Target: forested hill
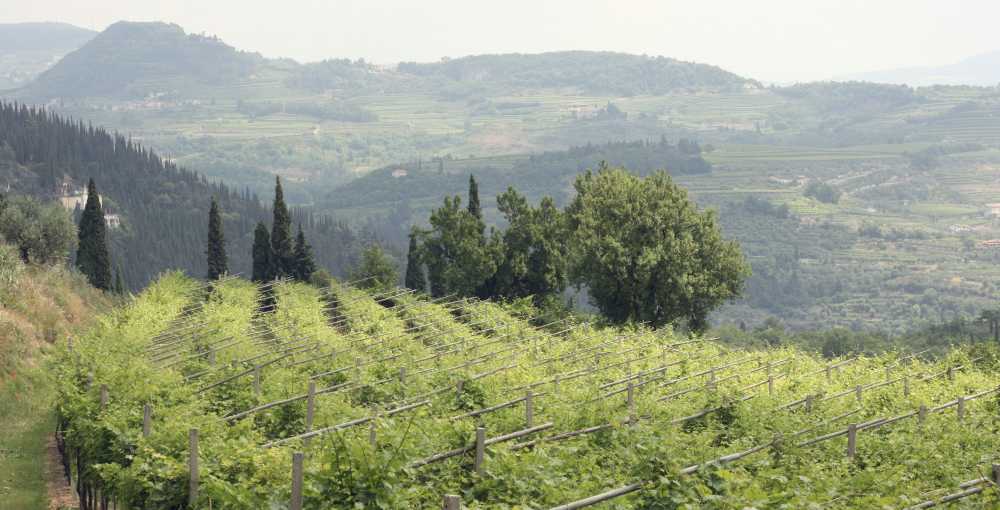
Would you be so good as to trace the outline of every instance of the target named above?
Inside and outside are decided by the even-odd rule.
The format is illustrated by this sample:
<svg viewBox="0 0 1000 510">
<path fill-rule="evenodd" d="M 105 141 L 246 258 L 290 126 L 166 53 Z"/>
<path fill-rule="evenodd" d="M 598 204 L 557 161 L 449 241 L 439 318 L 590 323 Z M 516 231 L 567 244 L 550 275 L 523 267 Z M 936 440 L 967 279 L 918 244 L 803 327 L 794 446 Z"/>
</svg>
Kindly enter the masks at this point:
<svg viewBox="0 0 1000 510">
<path fill-rule="evenodd" d="M 149 95 L 166 94 L 199 85 L 224 85 L 251 74 L 264 60 L 259 54 L 238 51 L 216 38 L 186 33 L 178 25 L 155 22 L 118 22 L 109 27 L 82 47 L 67 55 L 57 64 L 43 73 L 22 92 L 27 96 L 38 98 L 103 96 L 112 97 L 144 97 Z"/>
<path fill-rule="evenodd" d="M 253 195 L 236 192 L 221 184 L 209 183 L 204 176 L 177 166 L 122 135 L 68 120 L 40 109 L 0 102 L 0 181 L 13 192 L 60 199 L 71 207 L 89 178 L 95 179 L 107 214 L 116 215 L 122 225 L 109 228 L 113 263 L 120 266 L 127 285 L 133 289 L 143 286 L 164 270 L 177 268 L 202 277 L 206 271 L 207 213 L 212 195 L 218 198 L 222 210 L 231 271 L 249 274 L 253 227 L 259 221 L 269 221 L 271 214 Z M 292 213 L 295 221 L 302 222 L 320 265 L 340 274 L 354 264 L 362 241 L 356 233 L 344 225 L 325 218 L 315 218 L 305 210 Z"/>
<path fill-rule="evenodd" d="M 469 82 L 492 86 L 504 86 L 518 88 L 552 88 L 575 87 L 590 93 L 609 93 L 625 95 L 661 94 L 684 88 L 733 88 L 756 83 L 712 65 L 685 62 L 660 56 L 652 57 L 610 52 L 568 51 L 537 54 L 517 54 L 483 55 L 444 60 L 436 63 L 402 63 L 397 67 L 400 72 L 424 76 L 439 76 L 460 82 Z"/>
<path fill-rule="evenodd" d="M 367 95 L 387 92 L 432 94 L 461 97 L 486 91 L 512 92 L 545 89 L 575 90 L 579 93 L 625 95 L 661 94 L 685 90 L 735 90 L 747 87 L 760 87 L 758 83 L 711 65 L 686 62 L 661 56 L 654 57 L 608 52 L 574 51 L 533 54 L 478 55 L 427 63 L 402 63 L 394 68 L 377 67 L 362 60 L 334 59 L 303 65 L 287 59 L 266 59 L 256 53 L 240 51 L 213 37 L 186 33 L 180 26 L 158 22 L 122 22 L 114 24 L 70 54 L 18 91 L 19 97 L 36 100 L 94 98 L 117 99 L 168 98 L 202 99 L 242 97 L 260 88 L 277 88 L 286 93 L 337 91 L 340 95 Z"/>
</svg>

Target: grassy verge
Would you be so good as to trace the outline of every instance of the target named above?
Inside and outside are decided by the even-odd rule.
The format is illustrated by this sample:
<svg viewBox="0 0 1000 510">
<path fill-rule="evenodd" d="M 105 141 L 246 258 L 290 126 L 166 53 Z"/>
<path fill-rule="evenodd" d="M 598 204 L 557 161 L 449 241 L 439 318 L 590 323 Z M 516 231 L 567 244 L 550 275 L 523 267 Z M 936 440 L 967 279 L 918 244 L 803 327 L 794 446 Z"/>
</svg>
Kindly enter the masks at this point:
<svg viewBox="0 0 1000 510">
<path fill-rule="evenodd" d="M 86 327 L 95 316 L 112 305 L 112 299 L 89 286 L 79 274 L 58 267 L 24 266 L 6 245 L 0 245 L 0 508 L 5 510 L 44 509 L 50 507 L 46 475 L 48 462 L 47 442 L 55 427 L 53 408 L 53 384 L 45 372 L 45 356 L 53 342 L 60 341 Z"/>
<path fill-rule="evenodd" d="M 27 373 L 17 373 L 0 384 L 0 456 L 0 500 L 3 508 L 14 510 L 48 508 L 48 499 L 45 473 L 47 454 L 46 448 L 48 435 L 54 430 L 55 425 L 51 401 L 51 386 L 38 369 L 28 369 Z"/>
</svg>

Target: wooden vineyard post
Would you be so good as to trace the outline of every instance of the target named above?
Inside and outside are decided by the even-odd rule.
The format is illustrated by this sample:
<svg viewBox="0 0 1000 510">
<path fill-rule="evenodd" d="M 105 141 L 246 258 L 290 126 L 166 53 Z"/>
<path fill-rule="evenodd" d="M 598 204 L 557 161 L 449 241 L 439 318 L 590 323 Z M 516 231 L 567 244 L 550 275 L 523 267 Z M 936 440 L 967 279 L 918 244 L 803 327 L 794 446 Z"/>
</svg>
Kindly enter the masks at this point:
<svg viewBox="0 0 1000 510">
<path fill-rule="evenodd" d="M 254 367 L 253 376 L 253 391 L 255 396 L 259 396 L 261 392 L 261 367 L 259 364 Z"/>
<path fill-rule="evenodd" d="M 292 510 L 302 510 L 303 506 L 303 468 L 304 454 L 301 452 L 294 452 L 292 458 L 292 482 L 290 508 Z"/>
<path fill-rule="evenodd" d="M 998 487 L 1000 487 L 1000 464 L 992 464 L 992 480 L 994 484 Z"/>
<path fill-rule="evenodd" d="M 928 410 L 926 405 L 921 405 L 918 410 L 918 423 L 923 424 L 926 419 Z"/>
<path fill-rule="evenodd" d="M 195 508 L 195 504 L 198 496 L 199 483 L 198 444 L 198 428 L 192 428 L 189 432 L 189 460 L 188 464 L 189 470 L 189 495 L 188 499 L 190 508 Z"/>
<path fill-rule="evenodd" d="M 369 442 L 372 449 L 375 450 L 377 449 L 377 415 L 373 415 L 372 419 L 369 422 Z"/>
<path fill-rule="evenodd" d="M 904 397 L 909 397 L 910 395 L 910 385 L 908 376 L 904 376 L 903 379 L 903 391 Z"/>
<path fill-rule="evenodd" d="M 891 380 L 891 368 L 890 366 L 886 366 L 885 368 L 885 372 L 886 380 L 887 381 Z"/>
<path fill-rule="evenodd" d="M 827 383 L 830 383 L 832 380 L 832 370 L 830 364 L 827 364 L 825 368 L 825 374 Z"/>
<path fill-rule="evenodd" d="M 443 510 L 461 510 L 461 501 L 460 496 L 456 495 L 445 495 L 443 501 Z"/>
<path fill-rule="evenodd" d="M 70 335 L 68 336 L 67 337 L 67 348 L 69 352 L 73 352 L 73 339 L 71 335 Z"/>
<path fill-rule="evenodd" d="M 108 388 L 106 384 L 102 384 L 100 387 L 100 410 L 103 411 L 105 410 L 108 404 L 109 398 Z"/>
<path fill-rule="evenodd" d="M 456 399 L 460 399 L 463 392 L 464 384 L 464 380 L 460 380 L 457 382 L 456 389 Z"/>
<path fill-rule="evenodd" d="M 636 406 L 634 392 L 634 385 L 632 381 L 629 381 L 627 387 L 627 403 L 629 415 L 629 423 L 634 424 L 637 420 Z"/>
<path fill-rule="evenodd" d="M 773 396 L 774 392 L 774 380 L 773 376 L 769 375 L 767 380 L 768 392 L 769 396 Z"/>
<path fill-rule="evenodd" d="M 361 367 L 362 361 L 360 357 L 355 357 L 355 367 L 354 369 L 355 381 L 360 384 L 361 376 Z"/>
<path fill-rule="evenodd" d="M 316 385 L 315 381 L 309 381 L 307 392 L 307 405 L 305 421 L 305 432 L 312 432 L 315 412 L 315 401 Z M 308 448 L 311 438 L 305 438 L 304 442 L 304 446 Z"/>
<path fill-rule="evenodd" d="M 406 367 L 405 366 L 399 368 L 399 380 L 401 384 L 405 384 L 406 382 Z"/>
<path fill-rule="evenodd" d="M 711 368 L 709 371 L 709 375 L 707 383 L 707 391 L 714 391 L 716 388 L 716 380 L 715 369 Z"/>
<path fill-rule="evenodd" d="M 216 350 L 213 348 L 209 350 L 208 355 L 208 361 L 210 366 L 215 366 L 216 362 Z"/>
<path fill-rule="evenodd" d="M 142 433 L 143 437 L 149 437 L 151 433 L 152 405 L 148 403 L 144 405 L 143 418 Z"/>
<path fill-rule="evenodd" d="M 806 413 L 811 413 L 813 408 L 813 402 L 814 396 L 812 395 L 807 395 L 805 399 L 805 401 L 804 405 Z"/>
<path fill-rule="evenodd" d="M 964 396 L 959 396 L 957 400 L 957 419 L 960 423 L 963 421 L 965 413 L 965 400 Z"/>
<path fill-rule="evenodd" d="M 554 379 L 553 389 L 553 393 L 558 395 L 559 391 L 560 376 L 557 374 Z"/>
<path fill-rule="evenodd" d="M 856 444 L 857 428 L 857 424 L 852 423 L 848 425 L 847 446 L 847 457 L 852 460 L 856 454 Z"/>
<path fill-rule="evenodd" d="M 947 377 L 949 381 L 954 381 L 954 367 L 949 367 L 947 370 Z"/>
<path fill-rule="evenodd" d="M 857 385 L 855 389 L 855 393 L 857 402 L 861 403 L 863 399 L 863 386 L 859 385 Z"/>
<path fill-rule="evenodd" d="M 482 475 L 485 451 L 486 432 L 484 427 L 477 427 L 476 430 L 475 453 L 474 462 L 474 470 L 477 475 Z"/>
<path fill-rule="evenodd" d="M 527 389 L 525 397 L 525 416 L 526 428 L 531 428 L 533 425 L 533 416 L 534 412 L 533 399 L 533 393 L 531 389 Z"/>
</svg>

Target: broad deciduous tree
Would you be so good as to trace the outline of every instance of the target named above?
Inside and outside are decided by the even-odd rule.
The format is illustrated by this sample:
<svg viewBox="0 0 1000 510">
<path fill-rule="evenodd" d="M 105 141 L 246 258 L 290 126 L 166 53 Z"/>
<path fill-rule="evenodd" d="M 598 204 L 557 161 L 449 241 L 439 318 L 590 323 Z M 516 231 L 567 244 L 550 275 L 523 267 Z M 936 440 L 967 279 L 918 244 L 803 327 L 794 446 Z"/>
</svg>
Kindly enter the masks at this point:
<svg viewBox="0 0 1000 510">
<path fill-rule="evenodd" d="M 709 311 L 725 301 L 738 296 L 750 271 L 737 243 L 723 239 L 714 212 L 698 210 L 685 191 L 677 186 L 665 172 L 657 172 L 646 178 L 637 177 L 622 169 L 612 169 L 604 165 L 597 173 L 588 172 L 579 176 L 575 183 L 577 195 L 567 210 L 573 257 L 572 281 L 586 287 L 594 303 L 606 317 L 616 321 L 648 321 L 659 326 L 684 318 L 693 329 L 705 328 Z"/>
</svg>

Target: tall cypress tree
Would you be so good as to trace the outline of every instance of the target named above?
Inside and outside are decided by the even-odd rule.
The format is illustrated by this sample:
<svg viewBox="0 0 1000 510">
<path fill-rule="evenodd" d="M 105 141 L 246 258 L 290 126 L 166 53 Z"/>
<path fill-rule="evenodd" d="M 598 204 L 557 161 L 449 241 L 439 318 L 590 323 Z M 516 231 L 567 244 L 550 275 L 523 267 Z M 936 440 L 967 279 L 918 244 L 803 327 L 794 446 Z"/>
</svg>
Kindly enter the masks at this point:
<svg viewBox="0 0 1000 510">
<path fill-rule="evenodd" d="M 275 195 L 273 207 L 273 224 L 270 238 L 273 258 L 272 263 L 275 272 L 274 276 L 295 276 L 295 263 L 290 214 L 284 200 L 280 177 L 276 177 Z"/>
<path fill-rule="evenodd" d="M 255 229 L 252 250 L 252 281 L 257 282 L 266 282 L 272 280 L 274 276 L 271 245 L 269 232 L 266 226 L 263 222 L 259 222 Z"/>
<path fill-rule="evenodd" d="M 104 290 L 111 290 L 113 285 L 110 259 L 106 236 L 106 227 L 102 205 L 93 178 L 88 181 L 88 198 L 80 220 L 78 234 L 79 244 L 76 261 L 76 265 L 94 287 Z"/>
<path fill-rule="evenodd" d="M 215 280 L 225 275 L 228 271 L 228 261 L 226 252 L 224 235 L 221 217 L 217 201 L 213 196 L 211 203 L 209 214 L 208 233 L 207 252 L 206 250 L 208 267 L 207 278 L 210 280 Z"/>
<path fill-rule="evenodd" d="M 294 249 L 294 277 L 301 281 L 307 282 L 315 271 L 316 267 L 312 252 L 312 249 L 306 240 L 300 223 L 299 226 Z"/>
<path fill-rule="evenodd" d="M 118 295 L 125 295 L 125 288 L 124 283 L 122 278 L 121 269 L 120 265 L 116 265 L 115 272 L 115 277 L 114 281 L 113 292 Z"/>
<path fill-rule="evenodd" d="M 470 175 L 469 181 L 468 204 L 468 212 L 481 221 L 483 218 L 480 203 L 478 189 L 478 185 L 473 175 Z"/>
<path fill-rule="evenodd" d="M 409 244 L 407 256 L 407 262 L 404 283 L 406 288 L 418 291 L 426 291 L 426 282 L 424 270 L 420 260 L 419 250 L 416 231 L 411 230 L 409 237 Z"/>
</svg>

